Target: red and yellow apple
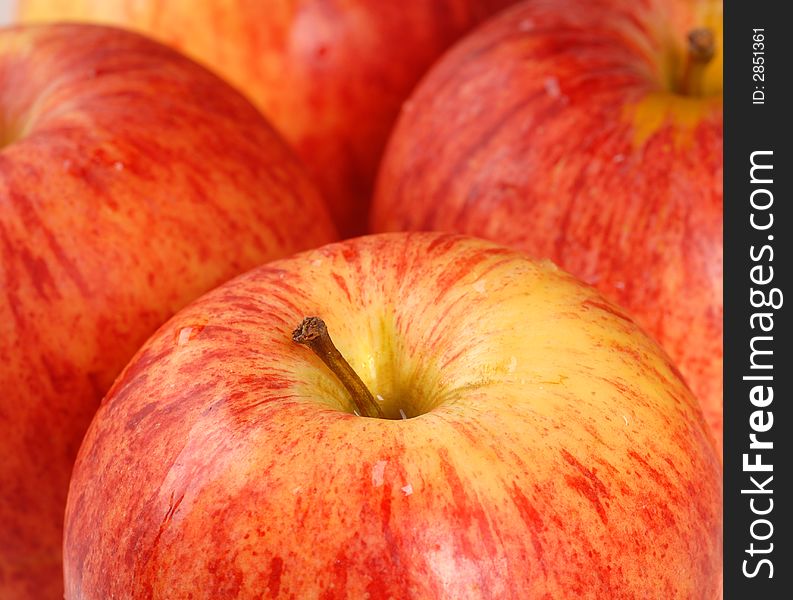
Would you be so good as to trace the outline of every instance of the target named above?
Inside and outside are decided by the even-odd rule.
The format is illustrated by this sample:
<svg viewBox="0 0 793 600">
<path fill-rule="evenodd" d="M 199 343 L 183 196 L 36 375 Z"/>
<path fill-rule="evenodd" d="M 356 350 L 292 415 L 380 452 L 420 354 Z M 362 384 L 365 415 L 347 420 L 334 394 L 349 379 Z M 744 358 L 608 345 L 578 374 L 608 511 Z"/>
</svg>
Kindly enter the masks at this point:
<svg viewBox="0 0 793 600">
<path fill-rule="evenodd" d="M 516 0 L 404 0 L 398 3 L 381 0 L 271 0 L 263 3 L 246 0 L 121 0 L 20 0 L 19 14 L 24 20 L 77 19 L 116 24 L 136 29 L 172 45 L 213 68 L 246 93 L 291 143 L 321 186 L 339 228 L 344 234 L 363 233 L 375 175 L 385 142 L 401 105 L 423 73 L 447 47 L 476 24 Z"/>
<path fill-rule="evenodd" d="M 0 597 L 4 600 L 62 598 L 62 522 L 70 473 L 81 439 L 104 393 L 141 343 L 165 320 L 191 300 L 220 283 L 264 261 L 333 240 L 334 230 L 322 200 L 291 152 L 249 102 L 214 75 L 170 49 L 134 34 L 108 28 L 58 25 L 0 30 L 0 434 Z"/>
<path fill-rule="evenodd" d="M 719 458 L 698 404 L 659 347 L 632 320 L 593 289 L 547 263 L 485 241 L 446 234 L 404 233 L 356 238 L 264 265 L 218 288 L 186 307 L 149 339 L 114 384 L 89 429 L 77 459 L 67 504 L 64 548 L 66 599 L 147 598 L 611 598 L 715 599 L 719 597 L 721 554 L 721 479 Z M 325 321 L 332 343 L 318 328 L 310 349 L 292 341 L 311 342 L 308 315 Z"/>
<path fill-rule="evenodd" d="M 666 0 L 536 0 L 505 11 L 455 46 L 430 72 L 405 105 L 384 157 L 375 195 L 372 222 L 374 230 L 433 229 L 458 231 L 492 239 L 540 257 L 548 257 L 573 274 L 595 285 L 609 298 L 627 309 L 672 357 L 700 401 L 717 440 L 722 440 L 722 278 L 723 274 L 722 193 L 721 3 L 716 1 Z"/>
</svg>

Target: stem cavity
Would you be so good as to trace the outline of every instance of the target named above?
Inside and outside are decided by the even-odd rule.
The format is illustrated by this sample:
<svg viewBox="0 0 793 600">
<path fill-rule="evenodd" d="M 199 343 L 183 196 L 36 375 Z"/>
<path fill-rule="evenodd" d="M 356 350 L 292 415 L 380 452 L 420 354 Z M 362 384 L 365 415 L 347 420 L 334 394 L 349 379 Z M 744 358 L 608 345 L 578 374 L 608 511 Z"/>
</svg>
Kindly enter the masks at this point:
<svg viewBox="0 0 793 600">
<path fill-rule="evenodd" d="M 384 418 L 382 410 L 366 386 L 333 343 L 327 329 L 325 322 L 320 317 L 306 317 L 293 332 L 292 337 L 294 342 L 307 346 L 324 362 L 343 384 L 350 394 L 354 405 L 354 412 L 360 416 Z"/>
</svg>

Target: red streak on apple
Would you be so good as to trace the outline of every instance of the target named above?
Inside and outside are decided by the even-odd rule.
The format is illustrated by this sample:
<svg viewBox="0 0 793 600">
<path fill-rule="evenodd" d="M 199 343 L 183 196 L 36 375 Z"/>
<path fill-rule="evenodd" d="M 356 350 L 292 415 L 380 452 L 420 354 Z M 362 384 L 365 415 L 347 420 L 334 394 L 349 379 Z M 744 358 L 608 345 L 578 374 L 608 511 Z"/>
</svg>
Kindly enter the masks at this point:
<svg viewBox="0 0 793 600">
<path fill-rule="evenodd" d="M 595 474 L 594 469 L 591 471 L 583 466 L 566 450 L 562 450 L 561 453 L 563 459 L 578 470 L 583 477 L 579 475 L 567 475 L 565 479 L 570 486 L 575 489 L 593 505 L 601 520 L 606 524 L 608 519 L 601 500 L 601 495 L 605 500 L 609 500 L 609 495 L 605 487 Z"/>
<path fill-rule="evenodd" d="M 0 432 L 0 596 L 4 599 L 62 597 L 62 522 L 70 473 L 81 439 L 104 393 L 141 343 L 172 314 L 206 290 L 264 261 L 334 239 L 334 230 L 319 195 L 290 151 L 248 101 L 212 74 L 169 49 L 134 34 L 108 28 L 62 25 L 6 29 L 0 32 Z M 206 334 L 201 321 L 193 321 L 184 342 Z M 146 420 L 146 410 L 135 419 Z"/>
<path fill-rule="evenodd" d="M 208 293 L 178 313 L 147 342 L 117 380 L 88 431 L 76 463 L 67 506 L 64 549 L 67 598 L 330 598 L 647 598 L 719 598 L 721 556 L 721 466 L 698 404 L 656 344 L 593 289 L 552 266 L 484 241 L 447 234 L 415 233 L 369 236 L 327 246 L 262 266 Z M 414 417 L 402 421 L 350 415 L 347 390 L 315 354 L 292 340 L 292 330 L 308 315 L 322 315 L 337 347 L 374 395 L 383 397 L 384 413 L 403 405 Z M 199 322 L 205 327 L 187 343 L 180 346 L 178 332 Z"/>
</svg>

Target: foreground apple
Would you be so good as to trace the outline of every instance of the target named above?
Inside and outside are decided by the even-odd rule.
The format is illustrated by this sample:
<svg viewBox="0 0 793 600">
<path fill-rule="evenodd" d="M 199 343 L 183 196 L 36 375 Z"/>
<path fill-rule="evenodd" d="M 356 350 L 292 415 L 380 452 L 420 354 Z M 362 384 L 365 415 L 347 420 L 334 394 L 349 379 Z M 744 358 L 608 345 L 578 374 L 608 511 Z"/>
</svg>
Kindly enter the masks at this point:
<svg viewBox="0 0 793 600">
<path fill-rule="evenodd" d="M 346 0 L 337 3 L 324 0 L 271 0 L 263 3 L 246 0 L 145 0 L 133 2 L 109 2 L 105 0 L 20 0 L 20 17 L 27 20 L 76 19 L 118 24 L 145 32 L 208 64 L 250 96 L 297 151 L 321 186 L 339 228 L 346 234 L 363 232 L 375 174 L 387 136 L 403 101 L 429 66 L 448 46 L 478 22 L 516 0 Z"/>
<path fill-rule="evenodd" d="M 62 597 L 62 522 L 71 467 L 83 435 L 102 396 L 141 343 L 174 312 L 205 291 L 261 262 L 332 240 L 334 232 L 323 203 L 288 149 L 251 105 L 225 83 L 173 51 L 134 34 L 91 26 L 49 26 L 0 30 L 0 474 L 0 599 Z"/>
<path fill-rule="evenodd" d="M 722 182 L 721 3 L 680 0 L 556 0 L 530 2 L 506 11 L 455 47 L 429 74 L 406 105 L 383 160 L 373 208 L 373 230 L 444 229 L 484 236 L 554 261 L 577 276 L 597 286 L 608 298 L 625 307 L 667 350 L 702 403 L 709 424 L 720 443 L 722 427 Z"/>
<path fill-rule="evenodd" d="M 65 577 L 68 599 L 143 598 L 621 598 L 718 598 L 721 556 L 721 489 L 719 460 L 698 405 L 660 349 L 632 321 L 590 287 L 545 263 L 481 240 L 441 234 L 388 234 L 348 240 L 263 266 L 207 294 L 176 315 L 147 342 L 117 380 L 88 431 L 77 460 L 66 512 Z M 321 316 L 333 341 L 324 336 L 323 323 L 305 316 Z M 386 418 L 355 417 L 374 413 L 373 404 Z"/>
</svg>

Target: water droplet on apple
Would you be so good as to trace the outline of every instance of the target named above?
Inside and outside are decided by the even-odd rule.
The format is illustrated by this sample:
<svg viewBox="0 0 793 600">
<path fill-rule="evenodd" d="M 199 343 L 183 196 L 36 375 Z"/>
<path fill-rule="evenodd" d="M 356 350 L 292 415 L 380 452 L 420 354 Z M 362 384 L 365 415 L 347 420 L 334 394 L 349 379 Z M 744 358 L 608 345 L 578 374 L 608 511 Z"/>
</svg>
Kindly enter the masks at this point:
<svg viewBox="0 0 793 600">
<path fill-rule="evenodd" d="M 558 266 L 551 260 L 546 258 L 540 260 L 540 264 L 547 270 L 551 271 L 556 272 L 560 270 Z"/>
<path fill-rule="evenodd" d="M 547 77 L 544 82 L 545 91 L 549 96 L 553 98 L 558 98 L 562 96 L 561 91 L 557 77 Z"/>
<path fill-rule="evenodd" d="M 518 25 L 519 31 L 527 32 L 533 30 L 536 24 L 529 18 L 525 18 L 520 21 Z"/>
<path fill-rule="evenodd" d="M 378 487 L 382 486 L 384 482 L 384 472 L 388 461 L 382 460 L 378 461 L 373 465 L 372 470 L 371 478 L 373 486 Z"/>
<path fill-rule="evenodd" d="M 118 161 L 116 161 L 113 165 L 113 167 L 115 170 L 120 172 L 124 170 L 124 165 L 122 162 Z"/>
<path fill-rule="evenodd" d="M 183 327 L 179 332 L 177 342 L 178 346 L 184 346 L 189 342 L 192 331 L 192 327 Z"/>
<path fill-rule="evenodd" d="M 185 346 L 190 341 L 196 338 L 200 332 L 204 329 L 204 325 L 193 325 L 191 326 L 182 327 L 176 334 L 176 341 L 178 346 Z"/>
<path fill-rule="evenodd" d="M 405 496 L 409 496 L 413 493 L 413 489 L 411 484 L 408 483 L 408 484 L 402 487 L 401 490 L 403 492 Z"/>
</svg>

